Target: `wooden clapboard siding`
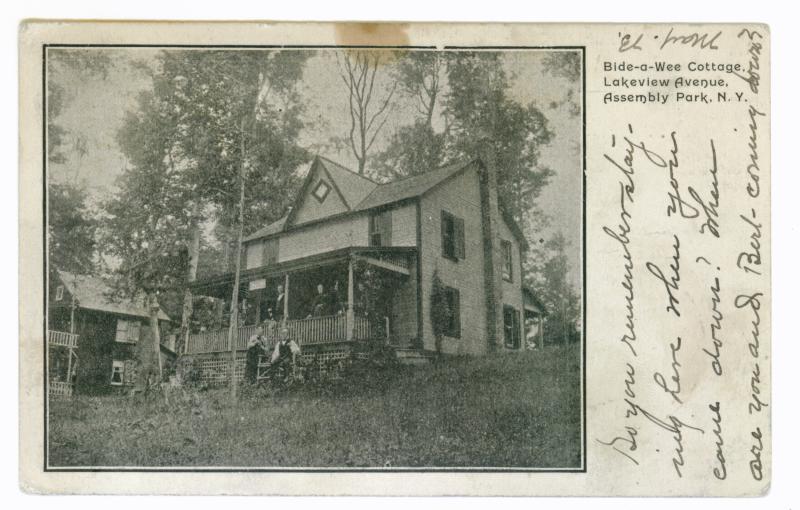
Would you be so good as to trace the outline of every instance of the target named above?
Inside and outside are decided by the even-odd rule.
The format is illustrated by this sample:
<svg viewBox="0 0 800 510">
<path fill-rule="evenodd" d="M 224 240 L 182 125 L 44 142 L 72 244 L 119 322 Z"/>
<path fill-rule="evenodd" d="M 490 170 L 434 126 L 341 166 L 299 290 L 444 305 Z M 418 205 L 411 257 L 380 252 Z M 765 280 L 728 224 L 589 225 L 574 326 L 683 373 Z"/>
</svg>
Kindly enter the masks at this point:
<svg viewBox="0 0 800 510">
<path fill-rule="evenodd" d="M 444 285 L 457 289 L 460 295 L 460 310 L 461 338 L 443 337 L 442 348 L 445 353 L 460 354 L 478 354 L 486 351 L 486 309 L 484 299 L 483 255 L 480 186 L 477 170 L 471 169 L 449 180 L 420 199 L 421 217 L 421 237 L 419 251 L 421 271 L 421 294 L 424 348 L 428 350 L 435 350 L 435 339 L 430 318 L 430 305 L 433 274 L 436 269 Z M 463 221 L 464 258 L 455 260 L 444 257 L 442 250 L 441 219 L 443 210 Z"/>
<path fill-rule="evenodd" d="M 371 212 L 367 211 L 352 214 L 297 228 L 275 237 L 250 241 L 246 245 L 246 268 L 251 269 L 269 264 L 273 261 L 280 263 L 354 246 L 369 246 L 369 219 Z M 389 243 L 383 246 L 412 247 L 416 246 L 416 211 L 414 203 L 405 203 L 387 209 L 386 221 L 391 221 L 384 227 L 391 232 Z M 276 243 L 271 247 L 267 247 L 268 243 Z"/>
</svg>

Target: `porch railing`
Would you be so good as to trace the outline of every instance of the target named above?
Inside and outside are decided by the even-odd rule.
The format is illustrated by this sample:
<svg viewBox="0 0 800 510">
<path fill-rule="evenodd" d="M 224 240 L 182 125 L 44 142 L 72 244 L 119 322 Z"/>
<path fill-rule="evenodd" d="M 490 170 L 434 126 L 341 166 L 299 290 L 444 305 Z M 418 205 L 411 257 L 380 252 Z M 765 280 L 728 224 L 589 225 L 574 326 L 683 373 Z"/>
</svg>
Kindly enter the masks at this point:
<svg viewBox="0 0 800 510">
<path fill-rule="evenodd" d="M 79 335 L 60 331 L 48 330 L 48 344 L 52 346 L 56 346 L 72 348 L 76 348 Z"/>
<path fill-rule="evenodd" d="M 49 367 L 48 386 L 48 395 L 52 398 L 71 398 L 74 390 L 74 376 L 77 365 L 78 359 L 76 351 L 78 346 L 79 335 L 61 331 L 48 330 L 48 357 L 49 363 L 53 363 L 51 356 L 58 353 L 67 355 L 66 366 L 66 374 L 57 364 L 55 369 L 51 366 Z M 55 347 L 60 349 L 51 349 Z M 66 348 L 66 351 L 61 348 Z"/>
<path fill-rule="evenodd" d="M 343 342 L 347 341 L 347 320 L 346 315 L 328 316 L 286 321 L 286 326 L 289 330 L 291 338 L 301 346 L 310 345 Z M 228 329 L 218 329 L 189 335 L 186 352 L 192 354 L 219 352 L 231 350 L 228 344 Z M 277 322 L 271 326 L 263 325 L 254 325 L 239 327 L 234 339 L 236 351 L 246 349 L 249 338 L 256 334 L 262 334 L 270 347 L 278 341 L 281 327 Z M 353 327 L 353 340 L 366 340 L 382 335 L 371 320 L 365 317 L 355 316 Z"/>
<path fill-rule="evenodd" d="M 48 381 L 48 393 L 51 398 L 68 398 L 72 397 L 73 393 L 73 384 L 68 382 Z"/>
</svg>

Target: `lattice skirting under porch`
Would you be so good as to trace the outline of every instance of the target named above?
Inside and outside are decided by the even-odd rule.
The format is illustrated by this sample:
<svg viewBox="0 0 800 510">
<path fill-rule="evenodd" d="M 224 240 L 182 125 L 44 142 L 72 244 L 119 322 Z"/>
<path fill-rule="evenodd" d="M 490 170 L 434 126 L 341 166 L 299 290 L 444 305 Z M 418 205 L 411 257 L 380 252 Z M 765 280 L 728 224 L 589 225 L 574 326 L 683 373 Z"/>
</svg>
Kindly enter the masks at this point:
<svg viewBox="0 0 800 510">
<path fill-rule="evenodd" d="M 312 349 L 308 349 L 298 356 L 297 360 L 298 364 L 305 367 L 314 372 L 316 376 L 326 378 L 337 377 L 341 371 L 352 359 L 367 359 L 368 353 L 354 350 L 350 345 L 327 345 Z M 183 356 L 180 365 L 185 364 L 191 374 L 195 377 L 195 381 L 210 386 L 218 386 L 228 384 L 230 376 L 231 358 L 230 352 L 194 354 Z M 237 351 L 234 372 L 235 380 L 239 382 L 244 378 L 246 351 Z"/>
</svg>

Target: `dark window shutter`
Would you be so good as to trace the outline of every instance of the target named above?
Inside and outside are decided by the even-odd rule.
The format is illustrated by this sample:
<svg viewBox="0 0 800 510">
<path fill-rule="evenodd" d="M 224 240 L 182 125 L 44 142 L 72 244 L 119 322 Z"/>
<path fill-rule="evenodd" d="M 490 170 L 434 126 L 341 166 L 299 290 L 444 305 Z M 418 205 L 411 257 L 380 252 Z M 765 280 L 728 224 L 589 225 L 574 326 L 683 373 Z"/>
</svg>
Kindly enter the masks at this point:
<svg viewBox="0 0 800 510">
<path fill-rule="evenodd" d="M 441 240 L 441 251 L 444 256 L 448 256 L 448 240 L 447 242 L 448 234 L 448 216 L 446 212 L 442 210 L 441 215 L 441 222 L 440 226 Z"/>
<path fill-rule="evenodd" d="M 380 215 L 381 223 L 380 229 L 381 235 L 381 242 L 382 246 L 391 246 L 392 240 L 392 214 L 390 209 Z"/>
<path fill-rule="evenodd" d="M 378 228 L 378 217 L 374 214 L 369 215 L 368 228 L 368 241 L 370 246 L 380 246 L 380 238 Z"/>
<path fill-rule="evenodd" d="M 507 306 L 503 306 L 503 330 L 504 344 L 509 348 L 513 343 L 513 310 Z"/>
<path fill-rule="evenodd" d="M 461 259 L 465 259 L 465 245 L 464 224 L 464 220 L 460 218 L 453 218 L 454 228 L 454 240 L 455 254 L 456 258 Z"/>
<path fill-rule="evenodd" d="M 452 337 L 459 338 L 461 337 L 461 333 L 460 294 L 458 290 L 454 289 L 450 289 L 450 305 Z"/>
<path fill-rule="evenodd" d="M 263 260 L 265 265 L 272 265 L 277 263 L 278 259 L 279 239 L 273 239 L 264 241 L 264 256 Z"/>
</svg>

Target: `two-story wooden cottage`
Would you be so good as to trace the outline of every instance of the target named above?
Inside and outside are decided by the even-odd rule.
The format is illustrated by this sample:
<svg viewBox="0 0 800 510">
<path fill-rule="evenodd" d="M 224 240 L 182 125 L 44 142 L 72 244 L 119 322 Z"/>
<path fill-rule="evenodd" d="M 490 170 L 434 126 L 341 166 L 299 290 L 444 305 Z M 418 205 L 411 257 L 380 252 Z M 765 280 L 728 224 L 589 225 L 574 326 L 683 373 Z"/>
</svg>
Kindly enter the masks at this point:
<svg viewBox="0 0 800 510">
<path fill-rule="evenodd" d="M 316 157 L 291 209 L 283 218 L 250 234 L 245 240 L 245 258 L 241 280 L 242 318 L 236 347 L 243 349 L 249 336 L 261 329 L 265 320 L 285 321 L 300 346 L 384 340 L 400 349 L 413 347 L 422 352 L 440 351 L 447 354 L 481 354 L 493 349 L 514 351 L 524 348 L 522 254 L 527 244 L 518 225 L 500 208 L 493 176 L 479 160 L 448 166 L 381 185 L 322 157 Z M 226 329 L 191 334 L 186 344 L 186 353 L 205 353 L 228 350 Z M 230 300 L 234 274 L 227 274 L 195 283 L 194 293 Z M 433 308 L 445 306 L 444 333 L 437 342 L 433 324 Z M 434 278 L 440 290 L 434 300 Z"/>
<path fill-rule="evenodd" d="M 59 270 L 52 273 L 49 288 L 48 325 L 48 379 L 50 395 L 70 396 L 76 388 L 79 393 L 99 394 L 133 385 L 140 340 L 150 333 L 149 314 L 145 307 L 130 299 L 115 297 L 110 287 L 99 277 L 74 274 Z M 164 343 L 159 346 L 162 365 L 173 361 L 177 355 Z M 169 317 L 160 309 L 159 313 L 161 338 L 165 338 L 164 333 Z"/>
</svg>

